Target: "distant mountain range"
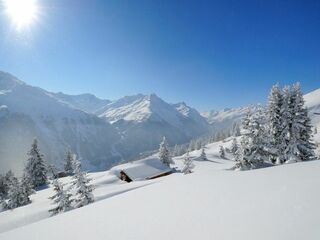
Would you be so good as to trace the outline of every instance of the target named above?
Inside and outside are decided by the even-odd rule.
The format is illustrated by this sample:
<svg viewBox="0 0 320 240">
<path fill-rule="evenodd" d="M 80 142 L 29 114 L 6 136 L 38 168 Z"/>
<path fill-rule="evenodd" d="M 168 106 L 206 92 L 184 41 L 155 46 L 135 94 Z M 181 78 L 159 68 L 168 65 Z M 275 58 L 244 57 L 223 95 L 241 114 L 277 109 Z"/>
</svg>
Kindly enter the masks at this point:
<svg viewBox="0 0 320 240">
<path fill-rule="evenodd" d="M 145 95 L 140 94 L 129 96 L 113 101 L 98 98 L 91 94 L 69 95 L 62 93 L 52 93 L 37 87 L 30 86 L 8 73 L 0 72 L 0 173 L 12 169 L 16 171 L 22 170 L 32 141 L 35 137 L 39 139 L 40 147 L 48 162 L 62 169 L 64 156 L 67 149 L 74 151 L 82 160 L 84 168 L 88 170 L 100 170 L 105 169 L 121 161 L 126 161 L 136 157 L 143 152 L 157 149 L 163 136 L 167 138 L 170 145 L 186 143 L 192 139 L 208 134 L 214 131 L 220 131 L 230 129 L 235 123 L 239 123 L 244 115 L 247 108 L 227 109 L 202 113 L 184 103 L 171 104 L 164 101 L 155 94 Z M 306 95 L 307 104 L 312 113 L 320 110 L 320 89 Z M 312 115 L 313 123 L 319 126 L 320 116 Z"/>
<path fill-rule="evenodd" d="M 130 159 L 137 156 L 142 152 L 156 149 L 163 136 L 166 136 L 170 144 L 184 143 L 207 132 L 210 126 L 205 119 L 196 110 L 189 107 L 184 103 L 174 104 L 167 103 L 154 94 L 148 95 L 138 95 L 125 97 L 115 101 L 103 100 L 98 98 L 91 94 L 69 95 L 61 93 L 52 93 L 37 87 L 30 86 L 8 73 L 0 72 L 0 172 L 4 172 L 10 169 L 21 171 L 27 158 L 26 154 L 34 137 L 39 139 L 40 147 L 48 162 L 62 168 L 64 155 L 67 149 L 74 150 L 82 160 L 84 168 L 90 170 L 105 169 L 120 161 Z"/>
</svg>

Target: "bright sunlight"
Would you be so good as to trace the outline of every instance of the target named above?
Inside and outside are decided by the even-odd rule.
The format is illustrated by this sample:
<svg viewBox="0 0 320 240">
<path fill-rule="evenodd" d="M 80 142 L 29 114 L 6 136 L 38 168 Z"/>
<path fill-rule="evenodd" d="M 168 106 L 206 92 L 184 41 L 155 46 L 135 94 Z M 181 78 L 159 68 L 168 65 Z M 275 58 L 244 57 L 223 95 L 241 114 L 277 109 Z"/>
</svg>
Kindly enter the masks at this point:
<svg viewBox="0 0 320 240">
<path fill-rule="evenodd" d="M 9 15 L 15 26 L 19 30 L 25 27 L 29 26 L 36 20 L 38 11 L 37 0 L 3 0 L 6 13 Z"/>
</svg>

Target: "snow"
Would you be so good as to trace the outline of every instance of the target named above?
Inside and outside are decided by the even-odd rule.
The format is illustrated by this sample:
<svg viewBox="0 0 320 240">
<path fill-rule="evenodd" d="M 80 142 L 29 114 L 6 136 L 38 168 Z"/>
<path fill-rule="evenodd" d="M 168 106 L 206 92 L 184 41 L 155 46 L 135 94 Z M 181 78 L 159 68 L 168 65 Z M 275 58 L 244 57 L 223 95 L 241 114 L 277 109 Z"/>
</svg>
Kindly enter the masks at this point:
<svg viewBox="0 0 320 240">
<path fill-rule="evenodd" d="M 198 161 L 201 150 L 191 152 L 190 157 L 194 159 L 195 168 L 193 173 L 185 175 L 179 172 L 158 179 L 125 183 L 118 180 L 114 171 L 110 171 L 90 174 L 96 187 L 94 194 L 96 202 L 85 207 L 51 217 L 45 212 L 50 207 L 48 198 L 52 193 L 51 189 L 43 190 L 32 196 L 33 204 L 10 211 L 0 213 L 0 240 L 27 239 L 33 240 L 42 239 L 52 240 L 61 239 L 93 239 L 97 240 L 114 239 L 152 239 L 156 240 L 169 239 L 237 239 L 282 240 L 302 239 L 315 240 L 320 238 L 320 231 L 318 227 L 320 194 L 317 190 L 320 186 L 320 161 L 312 161 L 278 166 L 249 171 L 233 171 L 229 170 L 235 163 L 230 159 L 222 159 L 218 157 L 219 145 L 230 148 L 232 140 L 215 143 L 206 146 L 207 161 Z M 174 159 L 179 170 L 183 165 L 183 155 Z M 68 182 L 69 178 L 64 178 L 63 182 Z M 141 164 L 146 161 L 142 159 Z"/>
</svg>

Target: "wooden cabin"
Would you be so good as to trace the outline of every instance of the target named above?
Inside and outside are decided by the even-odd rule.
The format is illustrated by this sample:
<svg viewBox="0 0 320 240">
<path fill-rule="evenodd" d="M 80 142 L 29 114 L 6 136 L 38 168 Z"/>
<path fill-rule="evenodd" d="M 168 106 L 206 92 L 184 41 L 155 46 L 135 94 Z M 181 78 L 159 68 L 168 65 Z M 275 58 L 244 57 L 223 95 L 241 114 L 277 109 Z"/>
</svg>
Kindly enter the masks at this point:
<svg viewBox="0 0 320 240">
<path fill-rule="evenodd" d="M 169 167 L 163 164 L 157 159 L 151 158 L 150 158 L 138 161 L 117 166 L 118 177 L 122 180 L 128 182 L 143 180 L 155 179 L 156 178 L 166 176 L 172 173 L 173 170 Z"/>
</svg>

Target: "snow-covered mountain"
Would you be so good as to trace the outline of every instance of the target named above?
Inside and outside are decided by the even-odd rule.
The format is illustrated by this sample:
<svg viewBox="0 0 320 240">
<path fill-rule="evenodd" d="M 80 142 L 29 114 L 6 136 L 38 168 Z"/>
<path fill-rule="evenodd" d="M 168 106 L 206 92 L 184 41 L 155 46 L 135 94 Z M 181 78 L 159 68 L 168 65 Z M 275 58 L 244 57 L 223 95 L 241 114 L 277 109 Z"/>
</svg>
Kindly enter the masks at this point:
<svg viewBox="0 0 320 240">
<path fill-rule="evenodd" d="M 113 144 L 118 141 L 120 137 L 112 125 L 97 116 L 75 109 L 68 104 L 59 101 L 49 93 L 42 89 L 28 85 L 9 74 L 4 72 L 0 72 L 0 148 L 0 157 L 1 173 L 10 169 L 18 171 L 24 167 L 24 163 L 27 157 L 26 154 L 29 149 L 34 137 L 38 138 L 40 143 L 40 147 L 45 156 L 47 161 L 61 167 L 66 149 L 69 148 L 78 154 L 83 161 L 84 167 L 88 169 L 103 168 L 110 166 L 117 160 L 113 152 Z"/>
<path fill-rule="evenodd" d="M 170 104 L 164 101 L 155 94 L 147 95 L 138 94 L 138 95 L 124 97 L 107 105 L 97 112 L 98 116 L 104 118 L 115 126 L 121 132 L 123 139 L 121 147 L 125 152 L 124 155 L 128 157 L 133 150 L 133 147 L 138 152 L 140 152 L 157 148 L 162 137 L 166 136 L 170 144 L 184 143 L 193 138 L 201 135 L 207 133 L 209 125 L 206 121 L 196 110 L 189 107 L 184 103 L 174 104 Z"/>
<path fill-rule="evenodd" d="M 213 110 L 206 112 L 202 113 L 202 116 L 206 118 L 208 122 L 212 127 L 214 131 L 218 131 L 227 130 L 232 128 L 233 124 L 239 124 L 244 116 L 248 108 L 246 107 L 241 107 L 239 108 L 233 108 L 235 109 L 228 108 L 218 111 Z"/>
<path fill-rule="evenodd" d="M 49 94 L 58 100 L 69 105 L 69 106 L 83 111 L 89 113 L 94 113 L 111 102 L 110 100 L 102 99 L 98 98 L 94 95 L 92 94 L 88 94 L 70 95 L 60 92 L 58 93 L 47 93 Z"/>
<path fill-rule="evenodd" d="M 162 137 L 166 136 L 170 144 L 185 143 L 191 139 L 207 133 L 209 126 L 207 122 L 195 109 L 191 108 L 184 103 L 172 104 L 167 103 L 154 94 L 148 95 L 139 94 L 122 98 L 112 102 L 98 98 L 91 94 L 71 95 L 60 93 L 52 93 L 40 88 L 30 86 L 7 73 L 0 71 L 0 144 L 2 148 L 0 152 L 1 171 L 3 172 L 9 169 L 21 170 L 26 159 L 26 154 L 34 137 L 39 139 L 41 149 L 49 162 L 61 167 L 66 149 L 70 148 L 78 154 L 80 158 L 86 160 L 84 166 L 88 169 L 103 169 L 120 160 L 126 160 L 137 157 L 141 152 L 157 149 Z"/>
</svg>

